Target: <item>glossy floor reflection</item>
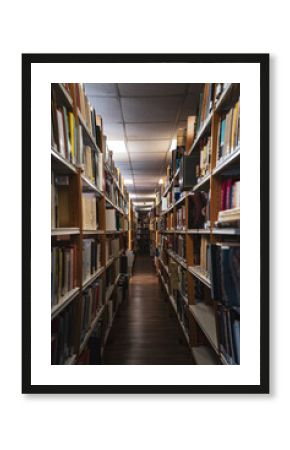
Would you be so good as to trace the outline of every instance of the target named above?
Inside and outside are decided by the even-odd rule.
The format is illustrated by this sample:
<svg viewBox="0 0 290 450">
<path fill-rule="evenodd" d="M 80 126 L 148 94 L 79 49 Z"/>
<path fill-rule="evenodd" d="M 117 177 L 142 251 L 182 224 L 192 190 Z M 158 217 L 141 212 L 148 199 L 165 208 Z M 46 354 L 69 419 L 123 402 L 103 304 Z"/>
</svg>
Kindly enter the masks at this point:
<svg viewBox="0 0 290 450">
<path fill-rule="evenodd" d="M 181 331 L 174 312 L 162 292 L 151 257 L 137 257 L 133 275 L 130 282 L 128 299 L 122 303 L 115 318 L 109 337 L 104 354 L 103 364 L 111 365 L 116 364 L 165 364 L 178 365 L 193 364 L 192 356 Z"/>
</svg>

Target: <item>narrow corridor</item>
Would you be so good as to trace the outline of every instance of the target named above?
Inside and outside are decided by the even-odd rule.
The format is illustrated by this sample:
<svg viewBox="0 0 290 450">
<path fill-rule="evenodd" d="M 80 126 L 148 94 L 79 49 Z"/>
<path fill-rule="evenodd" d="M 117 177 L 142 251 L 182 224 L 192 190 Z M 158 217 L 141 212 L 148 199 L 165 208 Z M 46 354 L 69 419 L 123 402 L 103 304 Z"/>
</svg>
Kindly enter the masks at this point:
<svg viewBox="0 0 290 450">
<path fill-rule="evenodd" d="M 152 258 L 148 257 L 137 257 L 133 275 L 130 280 L 128 299 L 121 304 L 113 324 L 105 350 L 103 364 L 111 365 L 116 364 L 157 364 L 180 365 L 193 364 L 191 353 L 186 343 L 174 312 L 171 306 L 163 293 L 154 268 Z"/>
</svg>

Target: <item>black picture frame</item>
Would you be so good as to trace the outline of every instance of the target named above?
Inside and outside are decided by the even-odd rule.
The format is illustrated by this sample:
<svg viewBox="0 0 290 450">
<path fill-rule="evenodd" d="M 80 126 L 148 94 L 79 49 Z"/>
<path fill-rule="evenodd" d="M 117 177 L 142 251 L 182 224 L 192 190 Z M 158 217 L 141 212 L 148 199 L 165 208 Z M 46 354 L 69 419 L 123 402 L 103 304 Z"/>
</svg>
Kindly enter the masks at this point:
<svg viewBox="0 0 290 450">
<path fill-rule="evenodd" d="M 22 393 L 73 394 L 232 394 L 269 394 L 269 58 L 269 54 L 22 54 L 22 61 Z M 254 63 L 260 65 L 260 250 L 260 352 L 260 384 L 256 385 L 110 385 L 31 385 L 31 378 L 31 67 L 33 63 L 154 63 Z"/>
</svg>

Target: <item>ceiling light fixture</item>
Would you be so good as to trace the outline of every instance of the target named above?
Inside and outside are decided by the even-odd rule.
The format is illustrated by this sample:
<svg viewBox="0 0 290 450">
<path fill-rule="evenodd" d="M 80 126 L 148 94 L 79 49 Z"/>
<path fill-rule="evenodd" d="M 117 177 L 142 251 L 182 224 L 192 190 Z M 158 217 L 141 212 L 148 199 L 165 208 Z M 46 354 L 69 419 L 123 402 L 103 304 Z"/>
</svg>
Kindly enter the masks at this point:
<svg viewBox="0 0 290 450">
<path fill-rule="evenodd" d="M 155 199 L 156 197 L 156 195 L 154 194 L 136 194 L 130 193 L 129 195 L 130 199 L 134 199 L 136 198 L 141 199 L 145 198 L 143 199 Z"/>
<path fill-rule="evenodd" d="M 127 185 L 133 185 L 133 180 L 131 179 L 124 179 L 124 184 Z"/>
<path fill-rule="evenodd" d="M 113 151 L 113 154 L 118 154 L 127 153 L 127 150 L 124 141 L 118 140 L 108 140 L 107 143 L 108 148 Z"/>
<path fill-rule="evenodd" d="M 172 138 L 172 141 L 171 145 L 170 150 L 171 151 L 175 150 L 177 147 L 177 140 L 175 137 L 173 140 Z"/>
</svg>

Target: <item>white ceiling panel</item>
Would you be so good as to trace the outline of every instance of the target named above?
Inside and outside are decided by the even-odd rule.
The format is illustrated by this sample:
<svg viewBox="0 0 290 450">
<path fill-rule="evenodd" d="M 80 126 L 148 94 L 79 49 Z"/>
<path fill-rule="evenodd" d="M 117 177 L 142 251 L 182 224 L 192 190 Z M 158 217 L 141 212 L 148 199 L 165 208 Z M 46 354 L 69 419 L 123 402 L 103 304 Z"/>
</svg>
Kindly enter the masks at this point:
<svg viewBox="0 0 290 450">
<path fill-rule="evenodd" d="M 129 161 L 128 154 L 126 153 L 116 153 L 116 155 L 113 151 L 113 158 L 116 163 L 118 162 L 119 163 L 128 163 L 129 165 Z"/>
<path fill-rule="evenodd" d="M 116 83 L 85 83 L 85 91 L 88 96 L 118 96 L 118 92 L 117 85 Z"/>
<path fill-rule="evenodd" d="M 107 136 L 108 140 L 124 140 L 123 124 L 121 123 L 112 123 L 104 122 L 104 134 Z"/>
<path fill-rule="evenodd" d="M 101 115 L 104 123 L 107 122 L 108 124 L 113 122 L 117 122 L 122 123 L 122 114 L 118 98 L 110 97 L 90 97 L 90 100 L 95 109 L 97 114 Z"/>
<path fill-rule="evenodd" d="M 177 112 L 181 104 L 182 97 L 165 97 L 153 98 L 142 98 L 142 100 L 135 98 L 121 98 L 121 100 L 125 122 L 162 122 L 175 121 L 177 116 Z"/>
<path fill-rule="evenodd" d="M 130 153 L 130 154 L 135 153 L 141 153 L 146 152 L 151 153 L 166 152 L 171 144 L 171 140 L 162 140 L 158 141 L 129 141 L 127 145 L 128 145 L 128 149 Z"/>
<path fill-rule="evenodd" d="M 126 123 L 126 132 L 128 140 L 141 139 L 163 139 L 161 138 L 167 139 L 172 138 L 172 134 L 174 131 L 174 125 L 171 121 L 167 123 Z"/>
<path fill-rule="evenodd" d="M 187 84 L 176 83 L 172 84 L 168 83 L 148 83 L 144 84 L 140 83 L 122 83 L 118 85 L 121 96 L 130 96 L 134 97 L 139 96 L 156 96 L 181 95 L 185 93 L 187 88 Z"/>
<path fill-rule="evenodd" d="M 138 161 L 156 161 L 162 161 L 165 157 L 165 152 L 160 152 L 158 153 L 133 153 L 131 156 L 131 160 Z"/>
</svg>

